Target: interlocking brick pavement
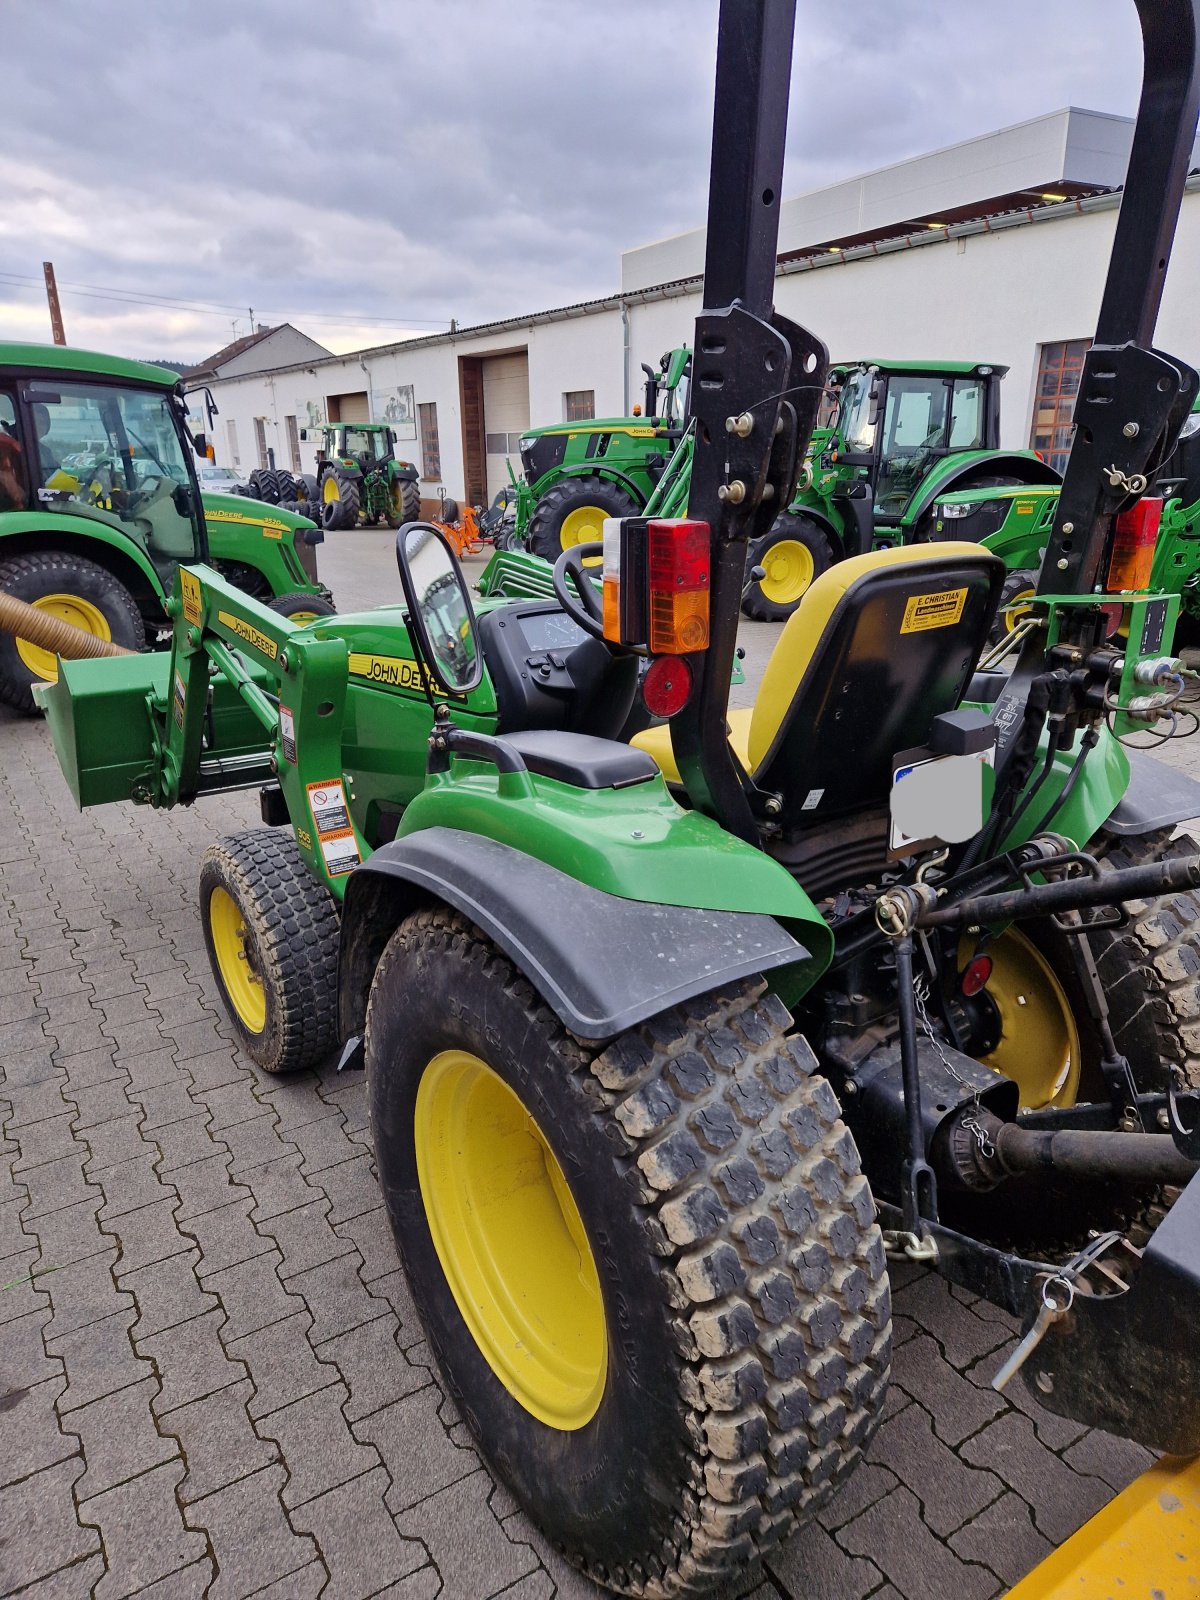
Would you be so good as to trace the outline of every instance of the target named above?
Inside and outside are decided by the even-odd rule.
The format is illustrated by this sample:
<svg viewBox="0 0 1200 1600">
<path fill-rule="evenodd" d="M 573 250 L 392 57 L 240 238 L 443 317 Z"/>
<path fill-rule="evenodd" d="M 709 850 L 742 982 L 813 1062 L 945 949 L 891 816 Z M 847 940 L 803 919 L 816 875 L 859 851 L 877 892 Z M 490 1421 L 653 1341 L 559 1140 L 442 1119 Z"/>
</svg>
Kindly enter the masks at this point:
<svg viewBox="0 0 1200 1600">
<path fill-rule="evenodd" d="M 339 1081 L 331 1068 L 271 1082 L 239 1055 L 208 970 L 194 902 L 198 859 L 212 839 L 259 821 L 253 795 L 163 814 L 123 806 L 75 813 L 41 723 L 0 714 L 0 1593 L 38 1596 L 362 1597 L 567 1600 L 598 1592 L 567 1567 L 491 1478 L 439 1386 L 400 1271 L 371 1166 L 361 1078 Z M 1012 1320 L 930 1275 L 904 1267 L 895 1274 L 897 1354 L 887 1417 L 864 1463 L 820 1519 L 724 1593 L 762 1600 L 984 1600 L 1001 1593 L 1146 1464 L 1146 1452 L 1048 1416 L 1015 1385 L 1008 1401 L 987 1386 Z M 372 603 L 394 586 L 388 537 L 339 535 L 330 581 L 346 602 Z M 775 630 L 749 627 L 751 681 Z"/>
</svg>

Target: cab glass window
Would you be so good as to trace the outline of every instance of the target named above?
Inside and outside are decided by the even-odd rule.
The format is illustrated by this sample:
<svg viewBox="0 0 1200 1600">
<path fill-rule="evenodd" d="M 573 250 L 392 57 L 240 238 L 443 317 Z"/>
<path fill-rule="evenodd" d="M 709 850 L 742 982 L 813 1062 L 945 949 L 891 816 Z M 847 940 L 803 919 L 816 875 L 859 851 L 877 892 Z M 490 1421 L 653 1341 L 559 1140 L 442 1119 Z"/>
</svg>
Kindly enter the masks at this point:
<svg viewBox="0 0 1200 1600">
<path fill-rule="evenodd" d="M 982 448 L 984 444 L 984 385 L 976 379 L 956 379 L 953 387 L 949 439 L 949 449 L 954 450 L 966 450 Z"/>
<path fill-rule="evenodd" d="M 40 381 L 28 384 L 25 395 L 34 430 L 33 454 L 38 498 L 44 507 L 114 524 L 141 545 L 156 567 L 166 572 L 178 561 L 195 559 L 200 550 L 197 506 L 186 448 L 169 397 L 159 391 L 72 382 L 56 384 Z"/>
<path fill-rule="evenodd" d="M 0 512 L 25 510 L 29 503 L 29 489 L 25 450 L 17 422 L 15 402 L 12 393 L 0 389 Z"/>
</svg>

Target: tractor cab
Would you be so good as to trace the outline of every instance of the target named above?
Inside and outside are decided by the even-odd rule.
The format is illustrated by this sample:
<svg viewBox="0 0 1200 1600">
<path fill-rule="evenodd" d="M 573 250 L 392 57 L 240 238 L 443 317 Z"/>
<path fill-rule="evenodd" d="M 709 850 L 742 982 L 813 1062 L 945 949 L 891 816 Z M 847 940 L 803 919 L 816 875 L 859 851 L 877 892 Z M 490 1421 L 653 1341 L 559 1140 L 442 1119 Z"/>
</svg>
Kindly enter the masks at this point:
<svg viewBox="0 0 1200 1600">
<path fill-rule="evenodd" d="M 691 372 L 691 353 L 689 347 L 683 346 L 664 352 L 657 370 L 644 363 L 642 369 L 646 376 L 644 395 L 644 416 L 668 427 L 683 430 L 688 413 L 688 400 Z"/>
</svg>

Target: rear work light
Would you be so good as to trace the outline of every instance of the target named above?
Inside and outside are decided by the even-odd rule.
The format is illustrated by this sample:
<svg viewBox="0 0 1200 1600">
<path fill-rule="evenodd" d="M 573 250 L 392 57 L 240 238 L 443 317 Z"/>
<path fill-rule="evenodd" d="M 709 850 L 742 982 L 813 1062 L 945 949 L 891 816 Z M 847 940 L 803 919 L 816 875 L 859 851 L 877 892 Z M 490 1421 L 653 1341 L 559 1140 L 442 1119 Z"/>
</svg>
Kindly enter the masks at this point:
<svg viewBox="0 0 1200 1600">
<path fill-rule="evenodd" d="M 633 517 L 605 520 L 603 567 L 603 631 L 605 639 L 628 646 L 648 649 L 652 655 L 682 655 L 706 649 L 709 643 L 710 531 L 708 523 L 687 519 L 651 519 Z"/>
<path fill-rule="evenodd" d="M 1162 498 L 1146 497 L 1116 517 L 1106 588 L 1111 593 L 1145 590 L 1149 585 L 1163 505 Z"/>
<path fill-rule="evenodd" d="M 684 654 L 706 649 L 709 641 L 710 531 L 708 523 L 684 519 L 654 519 L 648 523 L 648 646 L 653 655 Z"/>
</svg>

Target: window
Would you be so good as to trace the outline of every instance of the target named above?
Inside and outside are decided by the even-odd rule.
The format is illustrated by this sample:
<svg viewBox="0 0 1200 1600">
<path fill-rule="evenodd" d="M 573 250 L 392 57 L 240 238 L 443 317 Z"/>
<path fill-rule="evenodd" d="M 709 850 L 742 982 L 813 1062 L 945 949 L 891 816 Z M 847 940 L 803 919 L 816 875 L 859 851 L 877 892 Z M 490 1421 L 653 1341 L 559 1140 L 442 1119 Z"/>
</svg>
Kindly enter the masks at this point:
<svg viewBox="0 0 1200 1600">
<path fill-rule="evenodd" d="M 1084 359 L 1090 344 L 1089 339 L 1042 345 L 1030 443 L 1053 466 L 1061 472 L 1065 468 L 1070 449 L 1075 398 L 1078 392 Z"/>
<path fill-rule="evenodd" d="M 23 510 L 28 504 L 28 489 L 24 455 L 17 426 L 14 400 L 10 394 L 0 391 L 0 511 Z"/>
<path fill-rule="evenodd" d="M 227 421 L 227 437 L 230 456 L 230 464 L 235 467 L 240 467 L 240 455 L 238 443 L 236 421 L 230 417 Z"/>
<path fill-rule="evenodd" d="M 957 379 L 954 384 L 950 419 L 949 450 L 968 450 L 982 448 L 984 443 L 984 385 L 976 379 Z"/>
<path fill-rule="evenodd" d="M 421 451 L 422 477 L 426 479 L 441 480 L 440 447 L 436 403 L 419 403 L 417 408 Z"/>
<path fill-rule="evenodd" d="M 589 420 L 595 417 L 594 390 L 566 391 L 563 396 L 564 412 L 564 420 L 568 422 Z"/>
<path fill-rule="evenodd" d="M 260 469 L 266 470 L 269 465 L 266 442 L 265 427 L 265 419 L 257 416 L 254 420 L 256 446 L 258 457 L 258 465 Z"/>
<path fill-rule="evenodd" d="M 301 473 L 302 467 L 299 445 L 297 418 L 293 415 L 286 415 L 285 420 L 291 463 L 293 473 Z"/>
<path fill-rule="evenodd" d="M 485 437 L 485 452 L 489 455 L 519 455 L 521 434 L 517 432 L 510 433 L 487 433 Z"/>
</svg>

